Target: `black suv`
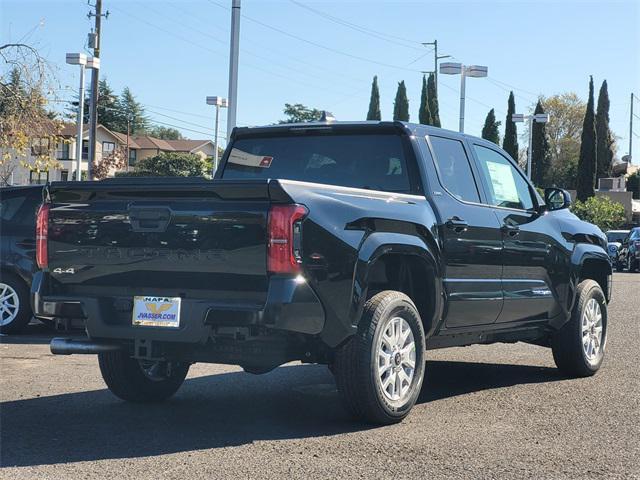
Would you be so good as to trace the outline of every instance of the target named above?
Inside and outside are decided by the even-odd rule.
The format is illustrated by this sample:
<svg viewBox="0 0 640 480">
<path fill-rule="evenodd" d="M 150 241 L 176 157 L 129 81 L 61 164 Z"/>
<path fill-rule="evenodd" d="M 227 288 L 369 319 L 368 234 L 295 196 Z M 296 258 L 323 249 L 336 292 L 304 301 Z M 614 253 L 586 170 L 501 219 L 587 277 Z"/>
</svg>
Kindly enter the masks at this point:
<svg viewBox="0 0 640 480">
<path fill-rule="evenodd" d="M 611 274 L 606 238 L 596 226 L 583 222 L 567 209 L 571 199 L 565 190 L 548 189 L 543 200 L 512 158 L 490 141 L 440 129 L 397 122 L 335 122 L 235 129 L 215 179 L 135 178 L 49 185 L 38 218 L 38 261 L 42 270 L 33 280 L 34 303 L 38 316 L 82 318 L 88 335 L 81 339 L 53 339 L 52 353 L 97 353 L 104 381 L 116 396 L 134 402 L 162 401 L 177 391 L 193 362 L 234 363 L 253 373 L 262 373 L 293 360 L 329 364 L 346 406 L 355 416 L 376 423 L 398 422 L 408 414 L 419 394 L 425 371 L 426 349 L 484 343 L 524 341 L 551 347 L 557 366 L 568 375 L 593 376 L 604 359 Z"/>
<path fill-rule="evenodd" d="M 33 186 L 0 188 L 0 332 L 5 333 L 16 333 L 29 323 L 32 315 L 29 294 L 33 273 L 37 268 L 35 264 L 35 251 L 36 247 L 35 230 L 36 212 L 42 201 L 43 185 Z"/>
</svg>

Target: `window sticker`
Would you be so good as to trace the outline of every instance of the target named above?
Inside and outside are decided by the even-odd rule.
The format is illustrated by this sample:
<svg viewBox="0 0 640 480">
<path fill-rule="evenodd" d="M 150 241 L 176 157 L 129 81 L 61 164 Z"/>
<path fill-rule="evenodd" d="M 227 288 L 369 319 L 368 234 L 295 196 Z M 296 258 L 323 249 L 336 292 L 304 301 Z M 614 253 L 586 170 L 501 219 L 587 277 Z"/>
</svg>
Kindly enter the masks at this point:
<svg viewBox="0 0 640 480">
<path fill-rule="evenodd" d="M 499 205 L 511 203 L 519 203 L 519 198 L 515 181 L 511 167 L 502 163 L 487 161 L 486 164 L 490 176 L 495 198 L 495 202 Z"/>
<path fill-rule="evenodd" d="M 256 155 L 245 152 L 236 148 L 233 148 L 228 158 L 228 162 L 234 164 L 252 167 L 269 168 L 273 160 L 273 157 L 269 156 Z"/>
</svg>

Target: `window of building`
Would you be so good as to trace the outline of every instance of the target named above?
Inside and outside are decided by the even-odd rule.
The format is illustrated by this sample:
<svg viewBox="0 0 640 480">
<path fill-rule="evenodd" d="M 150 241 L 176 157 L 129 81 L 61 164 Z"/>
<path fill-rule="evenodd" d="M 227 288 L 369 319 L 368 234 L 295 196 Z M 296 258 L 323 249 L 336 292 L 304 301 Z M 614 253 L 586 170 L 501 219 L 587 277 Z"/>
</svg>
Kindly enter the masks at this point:
<svg viewBox="0 0 640 480">
<path fill-rule="evenodd" d="M 479 195 L 470 164 L 463 145 L 460 141 L 442 137 L 430 136 L 429 138 L 434 151 L 434 155 L 440 181 L 443 186 L 447 191 L 460 200 L 474 202 L 480 202 Z"/>
<path fill-rule="evenodd" d="M 134 166 L 136 162 L 137 158 L 137 150 L 133 149 L 130 149 L 129 152 L 129 166 Z"/>
<path fill-rule="evenodd" d="M 113 142 L 109 142 L 103 141 L 102 144 L 102 153 L 103 157 L 110 155 L 115 149 L 115 143 Z"/>
<path fill-rule="evenodd" d="M 41 138 L 36 138 L 32 139 L 31 144 L 31 156 L 47 155 L 49 153 L 50 145 L 50 139 L 46 137 Z"/>
<path fill-rule="evenodd" d="M 48 182 L 49 176 L 49 172 L 47 171 L 44 172 L 40 171 L 41 172 L 30 171 L 29 178 L 30 185 L 31 184 L 44 184 Z"/>
<path fill-rule="evenodd" d="M 88 155 L 89 141 L 87 140 L 83 140 L 82 143 L 82 160 L 88 160 Z"/>
<path fill-rule="evenodd" d="M 67 170 L 62 170 L 60 176 L 60 181 L 68 181 L 69 173 L 69 171 Z"/>
<path fill-rule="evenodd" d="M 56 158 L 59 160 L 69 160 L 70 158 L 70 145 L 67 141 L 62 141 L 57 144 L 56 154 Z"/>
</svg>

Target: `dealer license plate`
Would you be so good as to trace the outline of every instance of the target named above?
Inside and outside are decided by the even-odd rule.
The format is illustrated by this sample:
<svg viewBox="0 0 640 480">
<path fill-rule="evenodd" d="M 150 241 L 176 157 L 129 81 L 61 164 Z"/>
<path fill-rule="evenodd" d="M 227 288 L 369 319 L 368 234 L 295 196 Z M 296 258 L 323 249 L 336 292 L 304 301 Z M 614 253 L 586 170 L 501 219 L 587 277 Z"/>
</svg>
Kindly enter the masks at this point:
<svg viewBox="0 0 640 480">
<path fill-rule="evenodd" d="M 177 328 L 180 324 L 180 315 L 181 297 L 176 297 L 135 296 L 132 317 L 132 325 Z"/>
</svg>

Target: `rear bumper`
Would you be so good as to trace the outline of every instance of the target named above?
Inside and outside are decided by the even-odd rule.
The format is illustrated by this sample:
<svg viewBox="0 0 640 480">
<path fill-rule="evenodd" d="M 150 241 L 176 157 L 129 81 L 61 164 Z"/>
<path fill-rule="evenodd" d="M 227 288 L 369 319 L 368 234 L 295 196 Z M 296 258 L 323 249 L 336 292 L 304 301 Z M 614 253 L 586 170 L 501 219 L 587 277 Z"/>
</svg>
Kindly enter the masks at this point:
<svg viewBox="0 0 640 480">
<path fill-rule="evenodd" d="M 201 299 L 182 298 L 180 326 L 176 328 L 141 326 L 132 326 L 132 298 L 96 297 L 71 297 L 48 295 L 46 291 L 45 273 L 37 272 L 32 283 L 32 307 L 35 315 L 46 319 L 63 318 L 82 318 L 89 338 L 101 339 L 146 340 L 170 342 L 203 343 L 218 331 L 231 331 L 239 327 L 264 327 L 275 330 L 313 335 L 319 334 L 324 329 L 325 315 L 321 302 L 309 284 L 302 278 L 281 277 L 275 276 L 270 279 L 266 302 L 262 306 L 215 302 Z"/>
</svg>

